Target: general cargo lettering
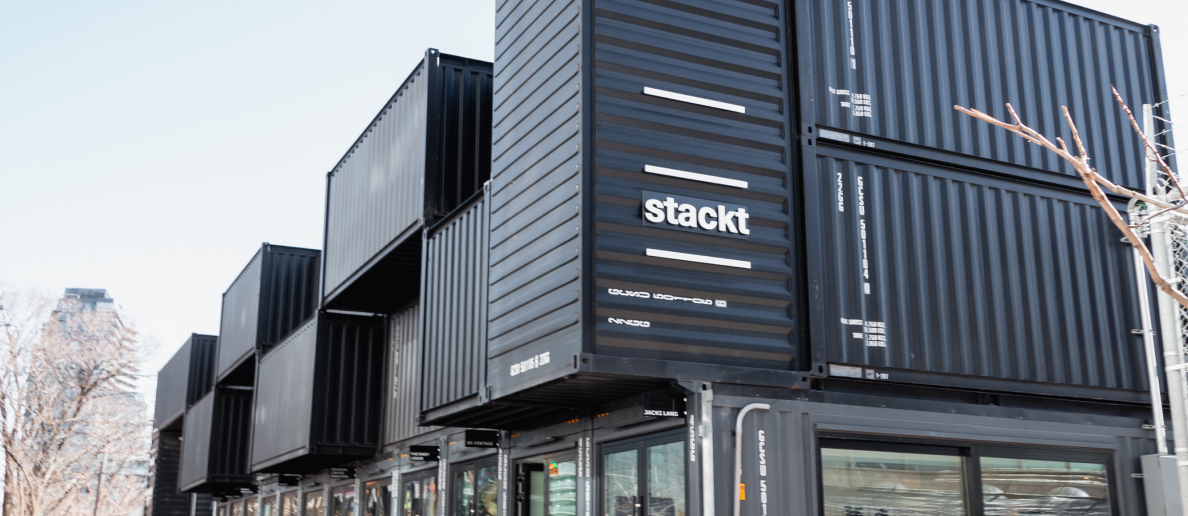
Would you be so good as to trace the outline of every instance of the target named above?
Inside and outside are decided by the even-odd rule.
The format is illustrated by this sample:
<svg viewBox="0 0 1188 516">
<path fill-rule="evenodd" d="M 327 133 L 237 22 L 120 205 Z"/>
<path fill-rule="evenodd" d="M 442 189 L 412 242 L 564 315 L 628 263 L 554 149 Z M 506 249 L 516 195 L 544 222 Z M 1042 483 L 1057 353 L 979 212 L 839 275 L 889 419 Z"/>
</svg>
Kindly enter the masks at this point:
<svg viewBox="0 0 1188 516">
<path fill-rule="evenodd" d="M 644 191 L 643 196 L 643 220 L 645 225 L 745 239 L 750 233 L 748 222 L 750 215 L 745 206 L 721 203 L 703 199 Z"/>
</svg>

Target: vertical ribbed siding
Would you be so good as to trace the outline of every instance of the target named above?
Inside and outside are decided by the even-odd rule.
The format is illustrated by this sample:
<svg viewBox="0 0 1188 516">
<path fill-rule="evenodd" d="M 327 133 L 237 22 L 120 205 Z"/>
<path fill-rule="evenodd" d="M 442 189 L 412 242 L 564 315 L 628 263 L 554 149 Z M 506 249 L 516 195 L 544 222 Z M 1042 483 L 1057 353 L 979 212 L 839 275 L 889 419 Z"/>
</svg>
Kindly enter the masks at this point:
<svg viewBox="0 0 1188 516">
<path fill-rule="evenodd" d="M 443 54 L 438 63 L 438 100 L 431 106 L 430 115 L 436 117 L 440 134 L 436 142 L 439 158 L 437 162 L 439 170 L 429 172 L 425 186 L 427 225 L 431 225 L 437 218 L 446 216 L 480 190 L 490 177 L 491 166 L 492 96 L 492 64 Z"/>
<path fill-rule="evenodd" d="M 314 389 L 313 380 L 317 339 L 317 320 L 314 319 L 292 334 L 287 339 L 261 358 L 257 382 L 257 397 L 254 411 L 252 452 L 251 463 L 255 466 L 284 454 L 308 447 L 310 442 L 310 422 Z"/>
<path fill-rule="evenodd" d="M 192 383 L 189 373 L 191 369 L 192 351 L 194 340 L 191 336 L 158 373 L 157 380 L 154 416 L 154 428 L 159 429 L 172 422 L 189 407 L 189 388 Z"/>
<path fill-rule="evenodd" d="M 274 345 L 313 316 L 318 304 L 317 286 L 321 253 L 315 250 L 268 245 L 267 250 L 266 270 L 261 295 L 267 298 L 261 306 L 260 320 L 262 325 L 258 346 L 265 351 Z"/>
<path fill-rule="evenodd" d="M 248 389 L 216 389 L 214 423 L 211 442 L 212 450 L 210 475 L 226 478 L 239 478 L 247 481 L 249 455 L 252 412 L 252 391 Z"/>
<path fill-rule="evenodd" d="M 258 332 L 259 314 L 261 299 L 261 286 L 265 249 L 258 251 L 223 295 L 217 364 L 217 375 L 222 376 L 243 356 L 255 349 Z"/>
<path fill-rule="evenodd" d="M 387 405 L 384 429 L 385 435 L 384 444 L 392 444 L 436 429 L 436 427 L 422 427 L 417 425 L 420 409 L 417 394 L 421 381 L 421 348 L 419 341 L 420 305 L 415 303 L 390 316 L 390 329 L 389 368 L 392 373 L 388 375 L 389 388 L 386 393 Z"/>
<path fill-rule="evenodd" d="M 424 210 L 423 181 L 426 159 L 426 88 L 428 81 L 426 65 L 422 62 L 385 106 L 329 175 L 326 221 L 326 253 L 324 292 L 328 297 L 348 278 L 386 246 L 421 218 Z"/>
<path fill-rule="evenodd" d="M 798 286 L 793 280 L 794 250 L 789 205 L 792 133 L 788 128 L 783 16 L 780 4 L 763 1 L 705 0 L 678 2 L 643 0 L 600 0 L 595 10 L 595 261 L 595 350 L 598 354 L 788 370 L 794 367 L 793 302 Z M 704 199 L 714 203 L 744 206 L 750 215 L 748 236 L 736 239 L 727 233 L 669 226 L 644 226 L 641 203 L 645 191 Z M 651 249 L 746 261 L 747 269 L 646 256 Z M 745 188 L 646 173 L 647 165 L 746 182 Z M 646 87 L 740 106 L 744 113 L 646 95 Z M 622 319 L 645 321 L 646 327 L 621 324 Z M 641 296 L 622 296 L 626 290 Z"/>
<path fill-rule="evenodd" d="M 819 283 L 824 302 L 825 340 L 831 362 L 950 374 L 1136 390 L 1147 389 L 1142 344 L 1130 331 L 1139 327 L 1130 249 L 1094 200 L 1086 195 L 972 174 L 821 147 L 817 161 L 821 184 L 834 185 L 819 192 L 824 212 L 808 215 L 822 225 L 826 244 L 820 251 L 821 270 L 809 272 Z M 864 332 L 864 321 L 882 323 L 886 327 Z M 885 347 L 867 344 L 885 338 Z"/>
<path fill-rule="evenodd" d="M 186 412 L 184 423 L 180 472 L 178 478 L 178 487 L 181 488 L 208 479 L 208 469 L 210 465 L 211 440 L 215 397 L 213 392 L 199 401 Z"/>
<path fill-rule="evenodd" d="M 481 199 L 428 237 L 425 245 L 424 300 L 424 350 L 423 365 L 424 377 L 421 383 L 421 408 L 427 410 L 478 394 L 484 378 L 486 330 L 484 307 L 486 303 L 486 270 L 487 246 L 486 199 Z"/>
<path fill-rule="evenodd" d="M 489 357 L 495 358 L 530 344 L 554 347 L 581 346 L 579 273 L 581 252 L 580 229 L 580 127 L 580 2 L 576 0 L 506 0 L 496 10 L 496 56 L 490 234 Z"/>
<path fill-rule="evenodd" d="M 1054 140 L 1058 135 L 1071 142 L 1071 134 L 1058 109 L 1068 105 L 1099 171 L 1118 184 L 1142 187 L 1141 147 L 1123 112 L 1113 99 L 1109 86 L 1115 85 L 1132 109 L 1165 99 L 1155 98 L 1162 90 L 1152 66 L 1153 42 L 1146 27 L 1098 15 L 1089 15 L 1071 6 L 1045 2 L 989 0 L 855 0 L 851 2 L 804 0 L 812 11 L 813 41 L 800 40 L 802 47 L 813 48 L 817 124 L 877 137 L 1076 176 L 1069 164 L 1018 137 L 954 111 L 954 104 L 984 111 L 1009 120 L 1004 104 L 1010 102 L 1029 125 Z M 871 95 L 871 117 L 855 116 L 852 108 L 841 105 L 852 98 L 837 91 Z M 853 7 L 852 31 L 848 8 Z M 854 56 L 849 52 L 853 36 Z"/>
<path fill-rule="evenodd" d="M 215 364 L 218 340 L 218 336 L 193 334 L 190 341 L 191 351 L 189 367 L 189 373 L 187 379 L 188 387 L 186 407 L 192 406 L 196 401 L 210 392 L 213 387 L 215 378 Z"/>
<path fill-rule="evenodd" d="M 181 452 L 181 432 L 173 431 L 154 431 L 148 489 L 150 493 L 146 516 L 189 516 L 190 502 L 190 495 L 179 493 L 177 485 Z"/>
<path fill-rule="evenodd" d="M 325 327 L 319 329 L 325 351 L 318 353 L 318 367 L 325 369 L 324 378 L 314 380 L 322 389 L 321 395 L 314 398 L 322 403 L 315 405 L 314 427 L 318 429 L 314 436 L 317 445 L 379 446 L 381 426 L 383 379 L 386 341 L 382 317 L 366 318 L 327 314 L 320 323 Z"/>
</svg>

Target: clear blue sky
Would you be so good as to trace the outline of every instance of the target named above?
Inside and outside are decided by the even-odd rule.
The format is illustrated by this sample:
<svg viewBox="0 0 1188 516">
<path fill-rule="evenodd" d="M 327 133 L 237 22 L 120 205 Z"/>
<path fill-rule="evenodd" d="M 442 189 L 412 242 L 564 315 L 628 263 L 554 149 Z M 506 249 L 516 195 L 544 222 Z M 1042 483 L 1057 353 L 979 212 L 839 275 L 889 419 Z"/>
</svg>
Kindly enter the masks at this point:
<svg viewBox="0 0 1188 516">
<path fill-rule="evenodd" d="M 0 0 L 0 282 L 44 288 L 57 295 L 66 287 L 105 288 L 160 348 L 146 369 L 154 373 L 191 332 L 217 333 L 222 293 L 262 242 L 320 248 L 325 175 L 430 46 L 449 53 L 489 60 L 493 58 L 494 2 L 481 0 L 307 1 L 196 2 Z M 1188 93 L 1188 10 L 1172 0 L 1086 0 L 1078 3 L 1141 22 L 1160 23 L 1172 96 Z"/>
</svg>

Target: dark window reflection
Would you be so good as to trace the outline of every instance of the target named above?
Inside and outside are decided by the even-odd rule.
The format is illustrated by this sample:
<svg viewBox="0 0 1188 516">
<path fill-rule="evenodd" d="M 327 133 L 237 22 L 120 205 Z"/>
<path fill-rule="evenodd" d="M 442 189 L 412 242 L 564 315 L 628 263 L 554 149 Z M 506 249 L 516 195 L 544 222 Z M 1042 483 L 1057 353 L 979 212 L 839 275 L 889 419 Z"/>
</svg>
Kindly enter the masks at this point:
<svg viewBox="0 0 1188 516">
<path fill-rule="evenodd" d="M 983 497 L 986 515 L 1045 515 L 1062 516 L 1066 515 L 1105 516 L 1110 514 L 1106 468 L 1103 464 L 983 457 L 980 461 Z"/>
<path fill-rule="evenodd" d="M 967 513 L 964 501 L 963 466 L 962 457 L 907 453 L 823 448 L 821 452 L 825 516 L 879 516 L 902 515 L 963 516 Z"/>
<path fill-rule="evenodd" d="M 332 496 L 332 516 L 354 516 L 354 507 L 356 499 L 355 495 L 355 491 L 353 487 L 347 487 L 334 490 Z"/>
</svg>

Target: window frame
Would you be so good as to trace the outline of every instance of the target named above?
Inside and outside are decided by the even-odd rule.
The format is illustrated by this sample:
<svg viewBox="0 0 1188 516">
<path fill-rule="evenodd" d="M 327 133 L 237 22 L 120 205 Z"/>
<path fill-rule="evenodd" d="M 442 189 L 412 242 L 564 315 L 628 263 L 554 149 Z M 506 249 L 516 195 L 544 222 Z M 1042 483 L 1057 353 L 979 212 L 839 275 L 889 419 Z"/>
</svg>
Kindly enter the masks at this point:
<svg viewBox="0 0 1188 516">
<path fill-rule="evenodd" d="M 1077 448 L 1064 448 L 1023 444 L 917 439 L 898 436 L 858 436 L 823 433 L 816 436 L 814 474 L 817 484 L 818 514 L 825 514 L 825 505 L 822 450 L 826 448 L 871 451 L 925 454 L 962 457 L 962 469 L 965 504 L 969 516 L 985 515 L 984 498 L 982 494 L 981 457 L 1017 459 L 1024 459 L 1101 464 L 1105 467 L 1110 516 L 1119 516 L 1118 479 L 1114 466 L 1114 454 L 1108 451 Z"/>
<path fill-rule="evenodd" d="M 447 493 L 450 498 L 446 501 L 447 516 L 476 516 L 480 495 L 478 484 L 480 469 L 486 467 L 495 468 L 498 472 L 498 458 L 495 454 L 463 462 L 455 463 L 449 465 L 446 481 L 448 486 Z M 468 514 L 461 515 L 455 514 L 457 490 L 454 483 L 457 472 L 470 469 L 474 471 L 474 494 Z M 439 478 L 439 494 L 441 487 Z M 497 493 L 498 491 L 498 477 L 497 480 Z"/>
<path fill-rule="evenodd" d="M 632 450 L 637 451 L 637 483 L 639 507 L 634 516 L 645 516 L 649 501 L 648 462 L 647 451 L 650 447 L 677 442 L 683 443 L 682 450 L 685 458 L 683 462 L 685 469 L 685 484 L 684 488 L 686 513 L 689 506 L 690 484 L 691 478 L 688 463 L 688 430 L 683 427 L 679 428 L 611 441 L 599 443 L 596 461 L 596 493 L 595 507 L 599 514 L 609 514 L 606 504 L 606 484 L 604 480 L 606 472 L 606 458 L 609 454 Z"/>
</svg>

